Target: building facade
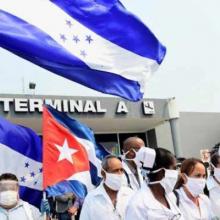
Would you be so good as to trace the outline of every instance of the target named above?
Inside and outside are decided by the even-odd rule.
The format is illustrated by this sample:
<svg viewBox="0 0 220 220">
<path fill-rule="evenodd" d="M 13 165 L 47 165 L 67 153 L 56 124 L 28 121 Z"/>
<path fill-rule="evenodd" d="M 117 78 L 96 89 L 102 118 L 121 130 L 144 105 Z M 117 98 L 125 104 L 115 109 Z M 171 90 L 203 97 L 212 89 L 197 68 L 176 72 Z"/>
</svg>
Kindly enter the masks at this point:
<svg viewBox="0 0 220 220">
<path fill-rule="evenodd" d="M 31 128 L 40 135 L 42 135 L 42 116 L 43 104 L 48 104 L 59 110 L 64 112 L 84 123 L 94 131 L 97 142 L 99 142 L 111 151 L 120 154 L 123 141 L 130 136 L 137 136 L 143 139 L 146 145 L 150 147 L 157 147 L 164 135 L 156 135 L 156 128 L 166 122 L 172 120 L 169 102 L 171 100 L 163 99 L 153 99 L 143 100 L 139 102 L 130 102 L 118 98 L 100 97 L 87 97 L 47 96 L 25 95 L 10 95 L 2 94 L 0 97 L 0 114 L 14 123 L 23 125 Z M 173 152 L 173 144 L 171 140 L 169 147 Z M 170 132 L 169 135 L 173 136 Z"/>
</svg>

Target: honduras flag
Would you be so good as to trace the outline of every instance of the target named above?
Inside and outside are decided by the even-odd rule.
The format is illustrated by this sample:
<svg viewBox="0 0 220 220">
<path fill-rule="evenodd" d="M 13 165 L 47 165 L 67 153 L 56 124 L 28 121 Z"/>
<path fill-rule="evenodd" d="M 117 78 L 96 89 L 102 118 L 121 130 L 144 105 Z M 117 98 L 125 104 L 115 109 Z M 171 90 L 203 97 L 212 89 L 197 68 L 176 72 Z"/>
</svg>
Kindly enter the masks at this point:
<svg viewBox="0 0 220 220">
<path fill-rule="evenodd" d="M 146 81 L 151 74 L 161 63 L 165 55 L 166 49 L 157 39 L 151 31 L 138 19 L 127 11 L 118 0 L 13 0 L 0 0 L 0 46 L 54 73 L 101 92 L 120 96 L 129 100 L 136 101 L 141 99 L 145 90 Z"/>
<path fill-rule="evenodd" d="M 8 172 L 16 175 L 19 181 L 20 189 L 20 198 L 38 207 L 42 198 L 42 144 L 41 139 L 35 132 L 28 128 L 21 126 L 13 124 L 1 117 L 0 118 L 0 174 Z"/>
<path fill-rule="evenodd" d="M 109 153 L 96 144 L 92 130 L 78 121 L 71 118 L 65 113 L 61 113 L 49 106 L 45 107 L 44 106 L 43 117 L 43 185 L 49 196 L 61 195 L 70 192 L 74 192 L 76 196 L 82 199 L 86 196 L 88 190 L 93 189 L 100 181 L 101 159 Z"/>
</svg>

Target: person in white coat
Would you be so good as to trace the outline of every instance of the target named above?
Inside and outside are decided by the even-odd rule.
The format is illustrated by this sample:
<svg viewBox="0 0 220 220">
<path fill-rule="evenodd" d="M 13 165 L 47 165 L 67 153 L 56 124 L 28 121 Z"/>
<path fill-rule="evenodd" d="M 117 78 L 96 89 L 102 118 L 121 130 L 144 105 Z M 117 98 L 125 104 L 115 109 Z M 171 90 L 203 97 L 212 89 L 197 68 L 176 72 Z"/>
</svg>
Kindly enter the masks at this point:
<svg viewBox="0 0 220 220">
<path fill-rule="evenodd" d="M 144 141 L 141 139 L 137 137 L 128 137 L 123 143 L 123 147 L 122 151 L 123 151 L 122 165 L 124 169 L 125 173 L 123 184 L 128 186 L 134 190 L 138 190 L 141 186 L 143 182 L 143 177 L 141 173 L 141 169 L 137 166 L 137 161 L 134 159 L 136 158 L 136 154 L 141 148 L 145 146 Z"/>
<path fill-rule="evenodd" d="M 124 218 L 125 208 L 127 205 L 129 198 L 133 195 L 133 191 L 130 187 L 122 186 L 123 180 L 124 171 L 123 170 L 121 161 L 115 156 L 109 155 L 103 159 L 102 164 L 102 171 L 101 173 L 103 177 L 103 182 L 95 189 L 88 193 L 84 201 L 81 212 L 80 216 L 80 220 L 123 220 Z"/>
<path fill-rule="evenodd" d="M 204 193 L 204 189 L 205 187 L 207 174 L 206 169 L 202 161 L 198 159 L 194 158 L 184 160 L 182 164 L 180 170 L 181 174 L 179 179 L 176 185 L 176 189 L 179 207 L 185 219 L 196 220 L 212 220 L 217 219 L 213 213 L 210 201 L 208 197 Z"/>
<path fill-rule="evenodd" d="M 220 156 L 218 152 L 216 152 L 216 153 L 212 155 L 210 163 L 211 169 L 211 174 L 208 179 L 207 182 L 207 187 L 209 192 L 209 196 L 214 214 L 220 218 Z"/>
<path fill-rule="evenodd" d="M 17 177 L 14 174 L 10 173 L 4 173 L 0 175 L 0 220 L 43 220 L 43 216 L 36 207 L 35 207 L 19 198 L 19 186 Z M 43 204 L 42 202 L 42 208 L 47 212 L 49 212 L 49 204 L 47 200 L 44 201 L 47 201 Z M 47 216 L 46 219 L 49 220 L 49 216 Z"/>
<path fill-rule="evenodd" d="M 156 156 L 153 168 L 149 171 L 148 178 L 148 184 L 146 180 L 142 186 L 132 197 L 127 206 L 125 216 L 125 220 L 183 220 L 181 213 L 176 203 L 176 198 L 173 192 L 172 192 L 176 183 L 178 176 L 178 172 L 176 169 L 176 161 L 174 155 L 169 151 L 165 149 L 161 148 L 155 148 Z"/>
</svg>

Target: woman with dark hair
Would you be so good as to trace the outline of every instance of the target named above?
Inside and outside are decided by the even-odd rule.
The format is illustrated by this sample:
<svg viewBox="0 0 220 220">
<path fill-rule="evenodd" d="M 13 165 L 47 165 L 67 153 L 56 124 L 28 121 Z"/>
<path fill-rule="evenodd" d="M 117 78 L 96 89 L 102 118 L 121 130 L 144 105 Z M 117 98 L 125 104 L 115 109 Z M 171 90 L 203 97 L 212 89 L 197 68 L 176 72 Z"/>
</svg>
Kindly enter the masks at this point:
<svg viewBox="0 0 220 220">
<path fill-rule="evenodd" d="M 125 220 L 151 219 L 158 220 L 178 220 L 182 219 L 179 209 L 176 204 L 176 197 L 172 192 L 176 183 L 178 176 L 178 171 L 176 171 L 176 160 L 173 154 L 169 151 L 165 149 L 161 148 L 155 148 L 156 156 L 153 168 L 149 171 L 148 176 L 148 180 L 142 185 L 141 189 L 137 191 L 130 201 L 127 207 Z"/>
<path fill-rule="evenodd" d="M 210 163 L 211 169 L 211 174 L 207 181 L 207 187 L 209 192 L 209 196 L 214 214 L 220 218 L 220 155 L 217 153 L 216 153 L 212 155 Z"/>
<path fill-rule="evenodd" d="M 205 220 L 209 220 L 214 219 L 214 215 L 211 208 L 211 204 L 209 198 L 204 194 L 204 190 L 206 182 L 207 174 L 206 169 L 202 161 L 198 159 L 194 158 L 190 158 L 185 160 L 182 164 L 180 170 L 180 177 L 176 185 L 176 189 L 178 200 L 180 210 L 183 215 L 184 219 L 196 220 L 198 219 Z"/>
</svg>

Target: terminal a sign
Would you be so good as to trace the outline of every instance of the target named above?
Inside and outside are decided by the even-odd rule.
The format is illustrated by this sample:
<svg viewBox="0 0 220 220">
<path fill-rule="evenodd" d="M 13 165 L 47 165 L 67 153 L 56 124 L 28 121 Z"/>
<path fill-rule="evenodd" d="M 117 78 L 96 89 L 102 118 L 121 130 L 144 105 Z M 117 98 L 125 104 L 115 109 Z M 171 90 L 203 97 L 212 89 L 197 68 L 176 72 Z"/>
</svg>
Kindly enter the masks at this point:
<svg viewBox="0 0 220 220">
<path fill-rule="evenodd" d="M 50 105 L 55 108 L 59 111 L 73 113 L 96 113 L 103 114 L 107 112 L 107 109 L 103 106 L 102 105 L 100 100 L 84 100 L 62 99 L 50 99 L 30 98 L 0 98 L 0 106 L 3 106 L 3 111 L 6 113 L 11 112 L 9 111 L 13 110 L 18 113 L 24 112 L 22 113 L 29 112 L 42 112 L 43 110 L 43 104 L 47 104 Z M 142 108 L 144 116 L 145 115 L 151 115 L 155 113 L 154 103 L 152 101 L 148 101 L 144 100 L 141 104 L 142 104 Z M 115 111 L 116 114 L 127 114 L 129 111 L 128 107 L 125 101 L 118 101 Z"/>
</svg>

